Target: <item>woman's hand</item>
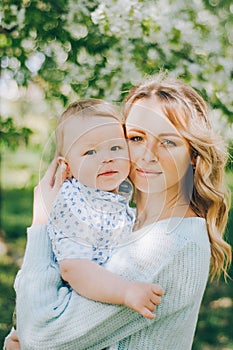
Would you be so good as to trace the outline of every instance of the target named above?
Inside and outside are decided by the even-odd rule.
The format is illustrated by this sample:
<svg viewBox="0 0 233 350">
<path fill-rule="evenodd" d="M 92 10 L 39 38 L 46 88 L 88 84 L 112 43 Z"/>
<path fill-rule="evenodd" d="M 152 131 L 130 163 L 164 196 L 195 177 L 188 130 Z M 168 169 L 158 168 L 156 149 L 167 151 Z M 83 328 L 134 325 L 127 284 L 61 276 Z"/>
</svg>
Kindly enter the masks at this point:
<svg viewBox="0 0 233 350">
<path fill-rule="evenodd" d="M 44 176 L 39 183 L 34 189 L 33 212 L 33 219 L 32 224 L 47 224 L 49 214 L 52 208 L 53 203 L 58 192 L 62 184 L 65 180 L 67 176 L 67 168 L 65 164 L 62 164 L 60 167 L 58 164 L 57 159 L 54 159 L 49 166 Z"/>
<path fill-rule="evenodd" d="M 20 346 L 18 336 L 17 338 L 17 333 L 15 330 L 11 332 L 10 335 L 6 338 L 5 343 L 5 349 L 8 350 L 20 350 Z"/>
</svg>

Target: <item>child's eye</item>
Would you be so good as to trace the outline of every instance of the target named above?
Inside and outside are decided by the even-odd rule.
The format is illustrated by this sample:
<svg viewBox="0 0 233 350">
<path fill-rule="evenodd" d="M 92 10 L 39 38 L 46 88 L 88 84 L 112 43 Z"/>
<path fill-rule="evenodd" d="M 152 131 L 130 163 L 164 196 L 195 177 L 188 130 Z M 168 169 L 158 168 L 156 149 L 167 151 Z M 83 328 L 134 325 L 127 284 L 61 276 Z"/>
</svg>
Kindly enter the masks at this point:
<svg viewBox="0 0 233 350">
<path fill-rule="evenodd" d="M 133 137 L 129 137 L 128 140 L 134 142 L 140 142 L 144 139 L 140 136 L 131 136 Z"/>
<path fill-rule="evenodd" d="M 84 155 L 92 155 L 96 153 L 96 150 L 92 149 L 93 150 L 89 150 L 84 153 Z"/>
<path fill-rule="evenodd" d="M 122 149 L 122 147 L 120 146 L 112 146 L 111 149 L 111 151 L 116 151 Z"/>
<path fill-rule="evenodd" d="M 161 143 L 163 145 L 167 147 L 172 146 L 176 146 L 177 145 L 176 142 L 170 140 L 164 139 L 166 140 L 162 140 Z"/>
</svg>

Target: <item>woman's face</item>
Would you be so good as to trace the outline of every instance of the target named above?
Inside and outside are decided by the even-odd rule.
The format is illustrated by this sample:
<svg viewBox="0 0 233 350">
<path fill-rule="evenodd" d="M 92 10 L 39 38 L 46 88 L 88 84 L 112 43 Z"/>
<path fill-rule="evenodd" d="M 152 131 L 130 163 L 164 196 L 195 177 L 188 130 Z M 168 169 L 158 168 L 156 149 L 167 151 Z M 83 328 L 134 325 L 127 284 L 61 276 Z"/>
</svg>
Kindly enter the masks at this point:
<svg viewBox="0 0 233 350">
<path fill-rule="evenodd" d="M 161 109 L 159 100 L 155 97 L 141 99 L 133 105 L 126 121 L 126 131 L 129 147 L 131 163 L 130 179 L 139 191 L 149 193 L 155 193 L 166 192 L 166 194 L 177 195 L 180 191 L 184 192 L 183 180 L 191 163 L 189 149 L 187 142 L 183 139 L 177 130 L 164 114 Z"/>
</svg>

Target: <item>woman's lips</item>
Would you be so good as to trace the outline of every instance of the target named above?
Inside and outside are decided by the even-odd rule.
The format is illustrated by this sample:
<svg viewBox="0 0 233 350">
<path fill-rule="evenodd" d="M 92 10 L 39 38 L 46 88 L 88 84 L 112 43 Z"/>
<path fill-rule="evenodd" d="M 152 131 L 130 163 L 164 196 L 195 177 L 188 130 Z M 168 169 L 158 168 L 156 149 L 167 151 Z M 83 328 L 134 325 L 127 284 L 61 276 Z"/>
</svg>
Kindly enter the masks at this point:
<svg viewBox="0 0 233 350">
<path fill-rule="evenodd" d="M 144 176 L 157 176 L 162 174 L 162 171 L 154 171 L 142 169 L 138 169 L 137 167 L 136 171 L 139 175 Z"/>
</svg>

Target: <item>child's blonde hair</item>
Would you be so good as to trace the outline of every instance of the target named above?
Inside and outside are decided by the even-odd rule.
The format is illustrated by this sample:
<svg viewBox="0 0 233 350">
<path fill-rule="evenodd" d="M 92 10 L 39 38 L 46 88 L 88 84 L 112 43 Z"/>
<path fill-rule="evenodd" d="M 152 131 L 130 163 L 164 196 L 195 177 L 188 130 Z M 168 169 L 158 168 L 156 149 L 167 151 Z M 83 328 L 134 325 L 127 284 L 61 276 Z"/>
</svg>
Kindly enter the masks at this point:
<svg viewBox="0 0 233 350">
<path fill-rule="evenodd" d="M 108 117 L 113 118 L 123 125 L 123 121 L 118 110 L 116 106 L 108 102 L 99 99 L 89 98 L 90 99 L 85 99 L 74 102 L 68 106 L 59 119 L 57 124 L 56 131 L 56 146 L 57 156 L 65 156 L 64 151 L 64 141 L 65 129 L 67 122 L 70 118 L 91 117 Z"/>
<path fill-rule="evenodd" d="M 226 147 L 222 139 L 214 132 L 210 122 L 206 104 L 202 97 L 191 87 L 180 81 L 166 78 L 163 74 L 157 77 L 149 79 L 137 86 L 133 87 L 125 99 L 123 111 L 124 117 L 126 120 L 132 106 L 136 101 L 154 96 L 161 102 L 160 106 L 165 115 L 177 129 L 183 138 L 188 142 L 190 149 L 190 156 L 193 163 L 193 187 L 190 200 L 190 204 L 192 208 L 197 215 L 206 219 L 208 232 L 211 246 L 211 277 L 218 276 L 223 271 L 225 278 L 227 275 L 227 269 L 231 262 L 231 248 L 229 244 L 224 241 L 223 236 L 227 221 L 230 204 L 229 192 L 224 183 L 224 169 L 226 164 L 227 156 Z"/>
</svg>

